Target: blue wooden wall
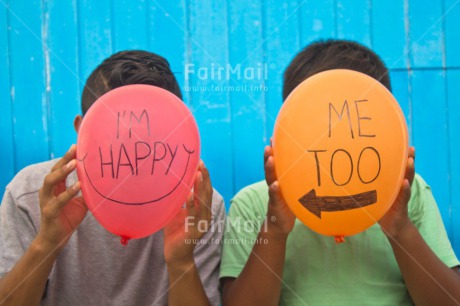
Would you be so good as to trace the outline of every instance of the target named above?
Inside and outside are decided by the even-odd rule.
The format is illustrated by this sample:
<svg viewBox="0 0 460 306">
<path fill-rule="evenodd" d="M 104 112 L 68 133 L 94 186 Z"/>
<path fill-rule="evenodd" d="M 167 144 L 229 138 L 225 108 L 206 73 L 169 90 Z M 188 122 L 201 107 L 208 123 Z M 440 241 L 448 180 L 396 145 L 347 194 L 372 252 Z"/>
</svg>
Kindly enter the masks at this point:
<svg viewBox="0 0 460 306">
<path fill-rule="evenodd" d="M 95 66 L 112 53 L 126 49 L 148 49 L 168 58 L 183 90 L 185 101 L 195 114 L 202 136 L 203 151 L 202 156 L 211 172 L 214 185 L 224 196 L 227 202 L 243 186 L 263 178 L 262 157 L 263 146 L 268 143 L 281 101 L 282 72 L 294 54 L 311 41 L 321 38 L 342 38 L 356 40 L 376 50 L 382 57 L 390 69 L 395 94 L 405 112 L 410 132 L 411 143 L 417 147 L 417 169 L 432 187 L 448 232 L 456 250 L 460 255 L 460 141 L 460 0 L 316 0 L 266 1 L 222 0 L 210 1 L 188 0 L 159 1 L 153 0 L 82 0 L 76 1 L 0 0 L 0 189 L 4 187 L 19 170 L 29 164 L 60 156 L 77 139 L 72 124 L 74 116 L 79 113 L 79 101 L 84 81 Z M 239 67 L 242 71 L 255 71 L 256 75 L 211 76 L 212 71 L 228 65 L 232 68 Z M 261 68 L 263 76 L 256 76 Z"/>
</svg>

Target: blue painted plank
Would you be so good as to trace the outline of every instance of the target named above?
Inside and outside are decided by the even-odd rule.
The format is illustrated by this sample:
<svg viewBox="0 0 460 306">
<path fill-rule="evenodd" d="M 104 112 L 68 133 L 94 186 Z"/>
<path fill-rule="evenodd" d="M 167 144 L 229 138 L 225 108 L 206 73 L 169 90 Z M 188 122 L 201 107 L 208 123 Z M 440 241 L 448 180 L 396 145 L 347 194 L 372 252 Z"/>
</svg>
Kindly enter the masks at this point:
<svg viewBox="0 0 460 306">
<path fill-rule="evenodd" d="M 282 97 L 283 75 L 284 71 L 292 59 L 301 50 L 299 32 L 299 15 L 301 10 L 305 9 L 306 1 L 290 1 L 286 0 L 280 1 L 270 0 L 263 3 L 264 14 L 263 18 L 264 22 L 263 28 L 264 42 L 263 51 L 266 55 L 265 60 L 269 67 L 268 78 L 266 85 L 268 90 L 265 98 L 266 104 L 266 115 L 267 119 L 266 134 L 271 137 L 274 125 L 277 115 L 282 103 Z"/>
<path fill-rule="evenodd" d="M 405 70 L 401 71 L 390 71 L 390 77 L 392 88 L 392 93 L 398 102 L 401 108 L 404 113 L 409 134 L 409 143 L 413 143 L 412 136 L 412 109 L 410 93 L 410 85 L 411 87 L 409 76 L 410 72 Z"/>
<path fill-rule="evenodd" d="M 177 79 L 182 90 L 184 100 L 187 104 L 190 99 L 189 94 L 188 81 L 184 71 L 187 63 L 189 62 L 187 52 L 187 37 L 189 36 L 187 27 L 186 4 L 185 0 L 164 1 L 160 3 L 159 1 L 147 0 L 147 31 L 148 35 L 147 40 L 147 49 L 164 57 L 169 61 L 171 68 Z"/>
<path fill-rule="evenodd" d="M 335 0 L 330 0 L 320 1 L 314 0 L 310 0 L 305 2 L 299 10 L 300 27 L 299 31 L 300 41 L 300 49 L 314 41 L 321 39 L 333 38 L 336 36 L 335 17 Z M 302 4 L 302 0 L 298 1 Z"/>
<path fill-rule="evenodd" d="M 443 67 L 443 32 L 442 21 L 442 1 L 440 0 L 423 1 L 423 6 L 419 0 L 409 0 L 408 8 L 409 16 L 409 29 L 410 49 L 409 51 L 412 68 L 429 67 Z"/>
<path fill-rule="evenodd" d="M 388 68 L 405 68 L 409 67 L 408 41 L 406 38 L 405 27 L 408 16 L 405 4 L 406 0 L 388 0 L 384 1 L 372 1 L 371 14 L 372 46 L 374 51 L 378 53 Z"/>
<path fill-rule="evenodd" d="M 234 187 L 236 191 L 248 185 L 264 178 L 263 165 L 263 149 L 267 139 L 265 128 L 265 108 L 264 97 L 269 92 L 264 91 L 269 68 L 263 60 L 263 56 L 259 46 L 262 40 L 261 7 L 261 1 L 253 1 L 249 3 L 244 0 L 229 1 L 229 48 L 230 58 L 229 65 L 224 65 L 227 71 L 233 70 L 237 73 L 230 73 L 229 84 L 231 90 L 229 100 L 231 105 L 232 119 L 232 130 L 233 154 L 232 159 L 235 166 L 234 173 Z M 241 10 L 242 6 L 246 9 Z"/>
<path fill-rule="evenodd" d="M 372 47 L 370 26 L 371 22 L 370 6 L 370 0 L 336 0 L 337 9 L 336 13 L 337 25 L 337 32 L 338 38 L 356 41 L 361 43 L 368 47 Z"/>
<path fill-rule="evenodd" d="M 83 88 L 85 81 L 93 70 L 106 58 L 112 54 L 111 21 L 111 0 L 105 0 L 93 1 L 89 0 L 82 0 L 77 2 L 79 33 L 79 66 L 80 88 Z"/>
<path fill-rule="evenodd" d="M 13 177 L 15 173 L 14 164 L 15 159 L 13 141 L 13 128 L 10 90 L 11 92 L 10 79 L 9 54 L 9 42 L 8 37 L 10 30 L 7 23 L 8 18 L 6 9 L 4 5 L 0 5 L 0 47 L 0 65 L 3 69 L 0 69 L 0 103 L 2 111 L 0 113 L 0 166 L 2 173 L 0 177 L 0 195 L 2 195 L 5 187 Z"/>
<path fill-rule="evenodd" d="M 49 97 L 48 109 L 49 115 L 49 130 L 51 158 L 62 156 L 68 149 L 72 143 L 76 143 L 76 133 L 73 126 L 73 121 L 75 116 L 80 113 L 80 100 L 78 66 L 78 33 L 76 0 L 70 1 L 66 1 L 52 0 L 45 3 L 45 16 L 44 25 L 45 41 L 46 45 L 44 50 L 45 54 L 46 92 Z"/>
<path fill-rule="evenodd" d="M 146 22 L 148 11 L 146 8 L 146 4 L 145 0 L 118 0 L 112 2 L 113 8 L 112 7 L 113 12 L 112 27 L 113 31 L 112 35 L 114 51 L 115 52 L 131 49 L 138 49 L 145 50 L 147 47 L 147 26 Z"/>
<path fill-rule="evenodd" d="M 445 0 L 444 10 L 443 12 L 445 15 L 444 19 L 445 21 L 445 37 L 446 59 L 446 64 L 448 68 L 453 66 L 460 67 L 460 49 L 460 4 L 458 0 Z"/>
<path fill-rule="evenodd" d="M 234 173 L 231 155 L 232 150 L 231 137 L 231 111 L 229 101 L 229 93 L 225 86 L 229 85 L 228 79 L 221 79 L 216 75 L 212 76 L 212 71 L 228 63 L 228 38 L 227 3 L 223 0 L 208 2 L 202 2 L 198 0 L 191 0 L 189 6 L 190 55 L 191 63 L 195 65 L 195 72 L 189 75 L 192 88 L 190 93 L 192 110 L 196 117 L 200 129 L 202 145 L 202 157 L 210 171 L 211 177 L 215 186 L 228 202 L 235 192 L 232 179 Z M 208 74 L 204 75 L 205 70 Z M 202 73 L 198 72 L 199 68 Z"/>
<path fill-rule="evenodd" d="M 47 96 L 45 90 L 44 56 L 42 42 L 42 8 L 39 0 L 25 2 L 17 1 L 11 1 L 8 12 L 11 29 L 10 33 L 11 77 L 14 131 L 16 162 L 15 169 L 20 169 L 32 163 L 47 160 L 49 156 L 47 127 L 48 123 L 47 116 Z"/>
<path fill-rule="evenodd" d="M 441 213 L 447 231 L 450 237 L 452 234 L 452 227 L 450 205 L 450 189 L 448 153 L 449 151 L 448 124 L 446 112 L 446 101 L 445 72 L 441 70 L 414 71 L 412 75 L 413 136 L 414 143 L 416 150 L 417 159 L 416 166 L 417 172 L 420 173 L 431 187 Z"/>
<path fill-rule="evenodd" d="M 460 84 L 460 70 L 447 70 L 447 91 L 449 132 L 449 147 L 450 169 L 451 186 L 452 224 L 452 240 L 454 249 L 457 255 L 460 254 L 460 202 L 457 200 L 460 199 L 460 160 L 459 156 L 460 148 L 460 93 L 458 90 L 458 84 Z"/>
</svg>

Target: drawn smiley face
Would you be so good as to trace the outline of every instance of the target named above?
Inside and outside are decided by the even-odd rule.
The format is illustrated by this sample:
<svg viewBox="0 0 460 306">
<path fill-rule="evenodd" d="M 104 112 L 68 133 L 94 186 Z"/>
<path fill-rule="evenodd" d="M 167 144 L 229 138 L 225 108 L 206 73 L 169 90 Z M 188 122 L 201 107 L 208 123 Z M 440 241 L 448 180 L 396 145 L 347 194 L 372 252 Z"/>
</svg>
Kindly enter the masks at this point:
<svg viewBox="0 0 460 306">
<path fill-rule="evenodd" d="M 164 152 L 161 158 L 156 159 L 157 152 L 152 150 L 148 143 L 139 141 L 134 144 L 134 157 L 129 157 L 129 152 L 124 143 L 119 144 L 118 153 L 113 153 L 114 145 L 111 145 L 108 154 L 104 158 L 100 145 L 99 148 L 99 158 L 95 161 L 96 167 L 87 166 L 87 164 L 94 164 L 94 160 L 90 163 L 91 158 L 87 158 L 89 153 L 87 152 L 81 160 L 83 172 L 92 188 L 103 198 L 112 202 L 127 205 L 142 205 L 157 202 L 167 197 L 175 191 L 183 182 L 189 168 L 190 162 L 195 151 L 187 148 L 183 143 L 181 146 L 177 145 L 173 151 L 168 143 L 165 145 L 161 142 L 155 142 L 153 147 L 156 149 L 158 144 L 162 145 Z M 150 182 L 153 180 L 156 186 L 161 188 L 143 188 L 146 182 Z M 143 146 L 148 153 L 138 156 L 139 151 L 138 146 Z M 165 161 L 167 152 L 171 153 L 169 161 Z M 114 155 L 118 155 L 118 158 L 114 159 Z M 134 164 L 130 161 L 134 159 Z"/>
</svg>

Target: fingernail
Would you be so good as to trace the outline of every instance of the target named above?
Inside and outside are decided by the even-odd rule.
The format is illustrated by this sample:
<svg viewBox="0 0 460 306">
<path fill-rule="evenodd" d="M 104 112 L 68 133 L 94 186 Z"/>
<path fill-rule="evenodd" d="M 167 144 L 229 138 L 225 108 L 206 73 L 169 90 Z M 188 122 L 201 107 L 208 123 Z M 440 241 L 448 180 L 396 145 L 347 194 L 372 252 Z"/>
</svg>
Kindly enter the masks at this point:
<svg viewBox="0 0 460 306">
<path fill-rule="evenodd" d="M 200 182 L 203 182 L 203 175 L 204 174 L 200 173 Z"/>
<path fill-rule="evenodd" d="M 405 188 L 409 190 L 411 189 L 411 187 L 410 183 L 408 179 L 406 179 L 405 182 Z"/>
<path fill-rule="evenodd" d="M 409 160 L 409 165 L 412 169 L 414 166 L 414 160 L 415 159 L 411 158 Z"/>
<path fill-rule="evenodd" d="M 74 159 L 70 161 L 66 166 L 67 169 L 73 168 L 76 164 L 76 160 Z"/>
<path fill-rule="evenodd" d="M 73 190 L 75 191 L 79 191 L 81 186 L 80 187 L 80 183 L 78 180 L 72 187 Z"/>
</svg>

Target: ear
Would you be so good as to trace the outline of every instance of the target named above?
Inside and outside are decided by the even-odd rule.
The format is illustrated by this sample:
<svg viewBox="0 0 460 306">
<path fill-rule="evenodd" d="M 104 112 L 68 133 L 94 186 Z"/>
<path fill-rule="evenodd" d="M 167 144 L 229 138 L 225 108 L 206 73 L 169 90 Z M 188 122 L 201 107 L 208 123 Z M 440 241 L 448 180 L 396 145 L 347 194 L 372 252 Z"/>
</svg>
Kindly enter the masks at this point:
<svg viewBox="0 0 460 306">
<path fill-rule="evenodd" d="M 78 135 L 79 130 L 82 120 L 83 119 L 81 115 L 77 115 L 74 120 L 74 128 Z"/>
</svg>

